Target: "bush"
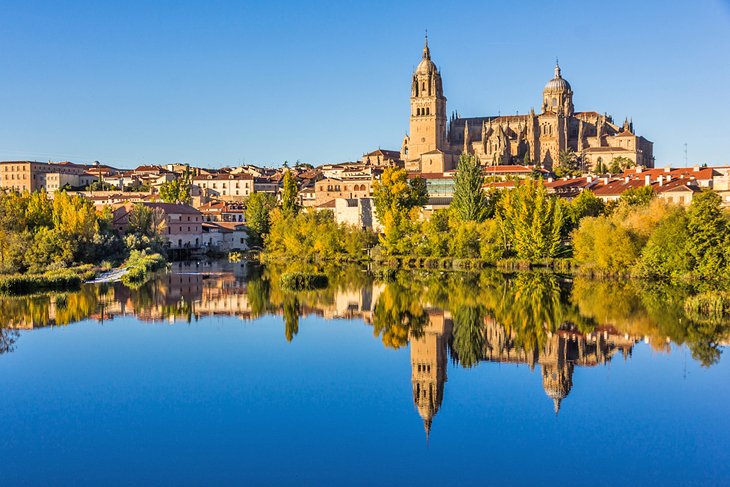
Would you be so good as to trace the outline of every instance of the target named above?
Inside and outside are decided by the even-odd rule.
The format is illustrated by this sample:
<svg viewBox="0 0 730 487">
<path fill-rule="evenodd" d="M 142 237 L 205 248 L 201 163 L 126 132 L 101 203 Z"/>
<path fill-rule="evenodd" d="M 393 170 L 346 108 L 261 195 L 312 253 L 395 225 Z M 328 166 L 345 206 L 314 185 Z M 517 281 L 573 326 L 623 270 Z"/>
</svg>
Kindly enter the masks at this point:
<svg viewBox="0 0 730 487">
<path fill-rule="evenodd" d="M 127 273 L 122 278 L 122 282 L 126 285 L 137 285 L 146 281 L 150 273 L 157 271 L 166 267 L 167 263 L 166 259 L 160 254 L 156 253 L 147 255 L 146 251 L 133 251 L 127 261 L 125 265 L 127 269 Z"/>
<path fill-rule="evenodd" d="M 283 288 L 296 291 L 305 290 L 326 288 L 328 284 L 328 280 L 327 275 L 320 273 L 291 272 L 282 274 L 280 279 L 280 283 Z"/>
</svg>

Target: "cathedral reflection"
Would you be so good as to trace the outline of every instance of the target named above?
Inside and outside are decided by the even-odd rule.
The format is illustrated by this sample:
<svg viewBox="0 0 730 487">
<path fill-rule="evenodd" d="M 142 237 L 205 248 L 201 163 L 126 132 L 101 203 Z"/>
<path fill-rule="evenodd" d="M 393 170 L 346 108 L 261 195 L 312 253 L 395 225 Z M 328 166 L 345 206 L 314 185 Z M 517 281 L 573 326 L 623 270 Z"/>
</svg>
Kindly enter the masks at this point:
<svg viewBox="0 0 730 487">
<path fill-rule="evenodd" d="M 543 346 L 531 349 L 518 345 L 516 334 L 509 332 L 493 318 L 487 316 L 483 321 L 484 342 L 480 358 L 482 362 L 526 364 L 533 370 L 536 366 L 540 366 L 544 391 L 553 402 L 555 414 L 559 412 L 562 402 L 572 390 L 574 366 L 589 367 L 606 364 L 619 352 L 624 358 L 630 357 L 632 350 L 638 339 L 617 332 L 609 327 L 601 327 L 589 333 L 582 333 L 567 324 L 554 332 L 548 332 Z M 448 344 L 453 340 L 454 324 L 450 312 L 432 309 L 428 311 L 429 322 L 421 336 L 412 336 L 410 342 L 413 396 L 414 403 L 424 423 L 425 431 L 429 435 L 434 417 L 440 408 L 444 395 L 444 387 L 447 380 Z"/>
</svg>

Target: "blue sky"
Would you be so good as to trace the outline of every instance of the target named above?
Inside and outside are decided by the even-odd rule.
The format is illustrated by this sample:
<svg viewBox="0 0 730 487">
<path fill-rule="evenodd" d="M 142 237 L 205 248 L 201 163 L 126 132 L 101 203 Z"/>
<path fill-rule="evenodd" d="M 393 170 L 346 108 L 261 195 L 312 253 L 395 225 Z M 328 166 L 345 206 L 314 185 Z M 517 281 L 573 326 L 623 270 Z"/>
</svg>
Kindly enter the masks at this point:
<svg viewBox="0 0 730 487">
<path fill-rule="evenodd" d="M 684 142 L 688 143 L 689 163 L 730 164 L 730 0 L 587 2 L 583 1 L 337 2 L 187 2 L 182 0 L 151 2 L 3 2 L 0 7 L 3 31 L 0 44 L 0 159 L 99 161 L 120 166 L 180 161 L 209 166 L 249 163 L 278 164 L 285 160 L 322 163 L 356 159 L 377 147 L 397 149 L 408 126 L 410 73 L 420 59 L 424 29 L 428 28 L 432 57 L 442 70 L 449 111 L 456 109 L 464 116 L 515 113 L 539 108 L 541 88 L 552 75 L 555 56 L 559 56 L 564 77 L 573 85 L 576 110 L 607 112 L 619 121 L 632 116 L 637 132 L 655 142 L 657 165 L 684 165 Z"/>
</svg>

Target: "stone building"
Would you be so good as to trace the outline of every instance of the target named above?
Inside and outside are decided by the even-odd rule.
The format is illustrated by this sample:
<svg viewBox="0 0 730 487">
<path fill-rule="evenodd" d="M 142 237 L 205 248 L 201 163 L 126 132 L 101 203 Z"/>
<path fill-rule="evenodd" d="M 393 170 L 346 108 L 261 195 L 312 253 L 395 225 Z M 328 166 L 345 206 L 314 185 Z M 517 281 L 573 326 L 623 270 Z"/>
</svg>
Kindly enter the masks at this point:
<svg viewBox="0 0 730 487">
<path fill-rule="evenodd" d="M 15 190 L 19 192 L 30 192 L 44 190 L 49 193 L 56 191 L 67 185 L 73 187 L 83 187 L 97 180 L 96 176 L 90 172 L 91 167 L 66 162 L 62 163 L 49 163 L 30 161 L 5 161 L 0 163 L 0 188 Z"/>
<path fill-rule="evenodd" d="M 460 153 L 474 154 L 483 165 L 536 164 L 552 169 L 561 152 L 572 150 L 593 168 L 600 162 L 607 165 L 616 157 L 630 159 L 635 166 L 654 167 L 653 143 L 635 133 L 632 121 L 626 119 L 622 125 L 616 124 L 611 116 L 593 111 L 575 112 L 572 86 L 562 75 L 560 66 L 556 63 L 553 78 L 548 81 L 542 92 L 540 114 L 531 109 L 527 114 L 472 117 L 466 118 L 454 112 L 447 122 L 446 99 L 443 93 L 441 74 L 432 60 L 427 37 L 422 59 L 412 76 L 410 104 L 411 108 L 409 133 L 402 141 L 401 157 L 410 171 L 441 172 L 454 169 Z"/>
</svg>

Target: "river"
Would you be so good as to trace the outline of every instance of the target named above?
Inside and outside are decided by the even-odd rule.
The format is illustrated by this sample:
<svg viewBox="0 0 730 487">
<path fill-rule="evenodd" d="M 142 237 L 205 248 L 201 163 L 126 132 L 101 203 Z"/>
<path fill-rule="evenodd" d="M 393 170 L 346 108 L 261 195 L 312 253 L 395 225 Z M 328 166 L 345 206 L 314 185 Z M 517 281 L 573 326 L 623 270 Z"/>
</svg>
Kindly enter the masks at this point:
<svg viewBox="0 0 730 487">
<path fill-rule="evenodd" d="M 13 485 L 553 485 L 726 485 L 730 476 L 730 368 L 725 352 L 730 324 L 685 314 L 685 289 L 626 282 L 597 282 L 546 273 L 399 273 L 393 281 L 375 281 L 360 269 L 331 270 L 328 289 L 293 293 L 280 289 L 277 271 L 245 263 L 185 262 L 134 290 L 119 283 L 86 284 L 77 292 L 0 299 L 0 455 L 3 460 L 0 485 Z"/>
</svg>

